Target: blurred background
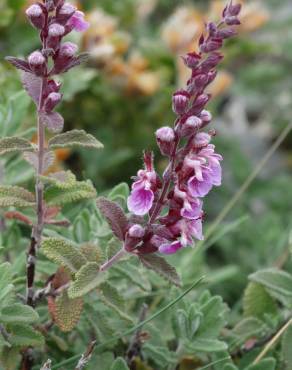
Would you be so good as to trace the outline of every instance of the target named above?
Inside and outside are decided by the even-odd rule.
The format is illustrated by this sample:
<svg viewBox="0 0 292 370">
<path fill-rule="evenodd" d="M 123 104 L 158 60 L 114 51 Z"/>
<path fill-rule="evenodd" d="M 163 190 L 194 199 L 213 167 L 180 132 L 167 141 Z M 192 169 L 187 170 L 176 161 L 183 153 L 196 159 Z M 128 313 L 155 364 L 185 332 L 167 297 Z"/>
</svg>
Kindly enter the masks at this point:
<svg viewBox="0 0 292 370">
<path fill-rule="evenodd" d="M 52 170 L 69 167 L 79 179 L 91 178 L 100 193 L 107 191 L 120 182 L 130 183 L 130 179 L 141 166 L 142 149 L 153 149 L 156 153 L 156 167 L 162 171 L 164 164 L 155 145 L 154 130 L 163 125 L 171 125 L 174 118 L 171 108 L 171 94 L 178 87 L 182 87 L 187 78 L 187 69 L 181 64 L 180 56 L 194 47 L 206 21 L 219 19 L 225 1 L 189 0 L 83 0 L 75 3 L 84 11 L 91 26 L 84 35 L 72 35 L 82 50 L 90 53 L 89 63 L 63 76 L 64 101 L 60 109 L 65 118 L 65 130 L 82 127 L 102 141 L 106 149 L 96 153 L 80 150 L 59 150 Z M 214 117 L 212 125 L 218 132 L 215 142 L 218 150 L 224 157 L 224 186 L 215 189 L 206 201 L 206 229 L 216 218 L 291 120 L 292 114 L 292 0 L 244 1 L 238 37 L 228 42 L 224 49 L 225 59 L 220 68 L 220 73 L 210 89 L 214 97 L 209 108 Z M 230 302 L 236 302 L 239 293 L 245 284 L 247 275 L 261 266 L 287 267 L 287 259 L 292 209 L 291 191 L 292 179 L 292 134 L 290 133 L 218 228 L 215 239 L 211 239 L 202 252 L 186 251 L 175 257 L 174 262 L 184 274 L 185 281 L 206 270 L 216 283 L 214 289 Z M 0 136 L 8 136 L 21 132 L 35 140 L 35 118 L 32 104 L 21 88 L 18 74 L 2 59 L 7 55 L 24 57 L 40 46 L 34 30 L 25 21 L 24 10 L 31 1 L 19 0 L 0 0 Z M 0 182 L 18 184 L 32 180 L 32 170 L 19 158 L 12 157 L 9 161 L 0 160 Z"/>
</svg>

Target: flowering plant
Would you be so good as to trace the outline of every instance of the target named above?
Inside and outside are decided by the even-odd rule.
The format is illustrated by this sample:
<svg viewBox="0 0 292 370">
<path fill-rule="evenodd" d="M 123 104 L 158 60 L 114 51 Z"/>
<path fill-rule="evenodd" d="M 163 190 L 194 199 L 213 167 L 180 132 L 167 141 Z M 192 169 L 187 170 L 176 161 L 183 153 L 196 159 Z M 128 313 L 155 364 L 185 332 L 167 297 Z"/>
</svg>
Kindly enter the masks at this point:
<svg viewBox="0 0 292 370">
<path fill-rule="evenodd" d="M 76 362 L 75 370 L 83 370 L 87 365 L 96 370 L 96 364 L 106 370 L 147 369 L 148 363 L 156 369 L 170 369 L 184 365 L 184 356 L 196 354 L 190 366 L 197 368 L 205 364 L 224 370 L 237 369 L 230 357 L 223 355 L 228 349 L 235 360 L 243 351 L 251 351 L 262 343 L 258 337 L 268 330 L 263 320 L 264 313 L 260 310 L 268 301 L 272 315 L 276 310 L 274 296 L 286 307 L 291 308 L 289 287 L 291 276 L 277 270 L 260 271 L 252 275 L 244 298 L 244 312 L 251 317 L 223 335 L 227 310 L 221 298 L 205 291 L 194 300 L 182 301 L 195 284 L 146 319 L 147 308 L 143 304 L 138 324 L 132 315 L 157 289 L 165 287 L 158 276 L 146 278 L 143 266 L 154 271 L 172 283 L 170 295 L 177 293 L 180 280 L 175 270 L 161 255 L 174 253 L 203 239 L 203 199 L 213 187 L 221 184 L 221 156 L 210 141 L 215 134 L 215 129 L 205 130 L 212 118 L 206 106 L 211 97 L 208 93 L 208 87 L 216 77 L 216 67 L 223 58 L 219 52 L 224 40 L 234 36 L 241 6 L 230 2 L 223 11 L 223 19 L 219 24 L 209 23 L 199 41 L 198 50 L 189 53 L 182 58 L 191 75 L 186 87 L 175 92 L 172 98 L 172 106 L 176 119 L 173 127 L 164 126 L 156 131 L 157 143 L 162 154 L 169 162 L 162 176 L 155 170 L 153 153 L 145 151 L 143 158 L 145 168 L 138 170 L 129 195 L 126 184 L 117 185 L 106 197 L 99 197 L 96 204 L 96 192 L 90 181 L 78 181 L 70 171 L 51 171 L 55 150 L 76 146 L 100 149 L 102 144 L 81 129 L 61 133 L 65 120 L 55 109 L 62 101 L 61 85 L 56 78 L 86 60 L 86 54 L 77 55 L 77 45 L 64 39 L 71 31 L 84 31 L 88 26 L 81 11 L 63 0 L 45 0 L 31 5 L 26 11 L 27 17 L 40 36 L 41 48 L 31 53 L 26 60 L 8 56 L 8 61 L 21 71 L 21 77 L 24 88 L 35 104 L 37 113 L 37 143 L 32 142 L 21 136 L 0 138 L 0 154 L 9 156 L 20 152 L 33 169 L 35 177 L 35 193 L 18 186 L 0 185 L 0 207 L 6 210 L 0 216 L 1 244 L 13 239 L 13 249 L 20 252 L 14 265 L 4 261 L 0 266 L 0 361 L 5 370 L 40 368 L 44 370 L 57 369 Z M 20 249 L 28 242 L 26 237 L 20 238 L 15 223 L 8 232 L 4 221 L 12 221 L 30 230 L 31 234 L 25 266 Z M 172 336 L 161 334 L 159 329 L 147 324 L 158 315 L 163 315 L 162 324 L 172 322 Z M 274 368 L 274 359 L 261 360 L 261 354 L 245 370 Z M 165 315 L 165 311 L 180 301 L 180 308 L 173 314 Z M 89 338 L 91 342 L 82 356 L 79 349 Z M 22 294 L 22 275 L 25 270 L 26 296 Z M 132 333 L 134 337 L 126 349 L 124 338 Z M 74 206 L 76 201 L 87 201 L 86 207 Z M 289 331 L 282 347 L 289 347 Z M 287 329 L 291 322 L 286 319 L 283 328 Z M 70 333 L 78 323 L 80 331 Z M 93 352 L 97 341 L 99 351 Z M 66 204 L 70 204 L 70 212 L 66 211 Z M 11 260 L 9 252 L 5 260 Z M 143 325 L 147 331 L 140 331 Z M 113 328 L 119 333 L 114 335 Z M 139 258 L 127 258 L 134 255 Z"/>
</svg>

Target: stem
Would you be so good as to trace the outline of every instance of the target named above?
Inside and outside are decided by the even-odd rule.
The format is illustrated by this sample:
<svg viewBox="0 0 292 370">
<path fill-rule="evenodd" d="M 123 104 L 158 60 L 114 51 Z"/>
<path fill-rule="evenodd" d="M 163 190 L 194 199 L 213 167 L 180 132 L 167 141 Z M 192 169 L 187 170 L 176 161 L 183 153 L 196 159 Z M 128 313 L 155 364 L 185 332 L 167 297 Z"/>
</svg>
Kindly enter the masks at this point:
<svg viewBox="0 0 292 370">
<path fill-rule="evenodd" d="M 101 265 L 100 270 L 102 272 L 103 272 L 110 268 L 113 264 L 119 260 L 127 253 L 123 247 L 122 249 L 118 251 L 115 255 L 108 260 L 108 261 Z"/>
<path fill-rule="evenodd" d="M 271 348 L 278 340 L 284 333 L 289 327 L 292 323 L 292 317 L 287 323 L 283 325 L 280 329 L 266 345 L 264 348 L 256 358 L 253 363 L 254 365 L 258 363 L 267 353 Z"/>
<path fill-rule="evenodd" d="M 35 188 L 36 200 L 37 220 L 35 225 L 33 225 L 31 239 L 30 247 L 28 251 L 27 260 L 27 293 L 26 300 L 27 304 L 33 307 L 34 305 L 34 280 L 35 276 L 36 254 L 37 249 L 40 245 L 43 228 L 44 211 L 43 196 L 43 185 L 40 180 L 40 175 L 42 175 L 43 169 L 44 150 L 45 140 L 45 135 L 44 126 L 41 118 L 43 101 L 42 96 L 46 79 L 45 76 L 42 80 L 40 91 L 38 109 L 38 157 L 37 178 Z"/>
</svg>

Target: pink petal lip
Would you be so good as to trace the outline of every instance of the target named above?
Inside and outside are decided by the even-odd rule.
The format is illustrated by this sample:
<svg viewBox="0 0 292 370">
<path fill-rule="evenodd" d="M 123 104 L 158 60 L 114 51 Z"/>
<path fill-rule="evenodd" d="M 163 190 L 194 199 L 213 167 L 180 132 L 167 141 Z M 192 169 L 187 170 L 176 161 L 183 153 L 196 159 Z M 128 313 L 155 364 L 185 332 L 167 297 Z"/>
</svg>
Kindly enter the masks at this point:
<svg viewBox="0 0 292 370">
<path fill-rule="evenodd" d="M 172 243 L 168 243 L 162 244 L 159 248 L 159 252 L 165 254 L 173 254 L 177 252 L 178 250 L 182 248 L 182 245 L 180 241 L 176 241 Z"/>
<path fill-rule="evenodd" d="M 153 203 L 154 197 L 152 190 L 147 189 L 140 187 L 133 189 L 130 196 L 128 198 L 127 203 L 129 211 L 137 215 L 142 216 L 146 214 L 151 208 Z"/>
</svg>

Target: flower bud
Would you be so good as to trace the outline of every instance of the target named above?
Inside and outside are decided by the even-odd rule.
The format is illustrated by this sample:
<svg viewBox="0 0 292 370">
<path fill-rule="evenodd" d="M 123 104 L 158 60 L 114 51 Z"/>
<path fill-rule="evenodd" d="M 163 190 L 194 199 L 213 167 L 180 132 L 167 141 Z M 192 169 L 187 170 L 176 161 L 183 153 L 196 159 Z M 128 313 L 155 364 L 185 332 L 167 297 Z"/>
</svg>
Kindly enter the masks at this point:
<svg viewBox="0 0 292 370">
<path fill-rule="evenodd" d="M 129 237 L 134 238 L 140 238 L 140 239 L 144 237 L 145 232 L 144 228 L 140 225 L 138 224 L 134 224 L 129 228 L 128 233 Z"/>
<path fill-rule="evenodd" d="M 66 3 L 58 9 L 56 19 L 59 24 L 66 24 L 66 23 L 73 15 L 77 9 L 76 8 L 76 7 L 69 3 Z"/>
<path fill-rule="evenodd" d="M 220 38 L 225 39 L 232 37 L 236 35 L 236 31 L 234 29 L 230 28 L 226 28 L 224 29 L 219 30 L 216 32 L 216 36 Z"/>
<path fill-rule="evenodd" d="M 180 115 L 186 112 L 190 98 L 190 96 L 188 92 L 184 90 L 180 90 L 173 94 L 172 101 L 172 108 L 175 113 L 179 115 Z"/>
<path fill-rule="evenodd" d="M 241 4 L 236 4 L 234 5 L 230 4 L 228 8 L 228 14 L 231 16 L 237 16 L 240 12 L 241 8 Z"/>
<path fill-rule="evenodd" d="M 62 96 L 60 93 L 56 92 L 53 92 L 49 94 L 45 102 L 44 107 L 46 112 L 50 112 L 55 108 L 57 104 L 59 104 L 62 98 Z"/>
<path fill-rule="evenodd" d="M 212 38 L 205 43 L 200 46 L 200 48 L 201 52 L 206 53 L 212 52 L 216 50 L 217 50 L 222 47 L 223 42 L 221 38 Z"/>
<path fill-rule="evenodd" d="M 31 69 L 37 76 L 41 76 L 44 75 L 46 68 L 46 60 L 42 53 L 39 51 L 34 51 L 36 52 L 31 53 L 28 58 L 28 62 Z"/>
<path fill-rule="evenodd" d="M 210 112 L 206 110 L 202 110 L 199 116 L 200 120 L 201 119 L 203 126 L 207 125 L 212 119 L 212 116 Z"/>
<path fill-rule="evenodd" d="M 55 92 L 59 92 L 61 85 L 61 83 L 57 83 L 57 82 L 53 80 L 49 80 L 47 84 L 46 91 L 46 93 L 47 97 L 50 93 Z"/>
<path fill-rule="evenodd" d="M 224 56 L 217 52 L 213 52 L 213 53 L 209 55 L 207 59 L 202 62 L 201 67 L 202 70 L 204 71 L 208 71 L 216 67 L 223 58 L 223 57 Z"/>
<path fill-rule="evenodd" d="M 31 23 L 35 28 L 40 29 L 44 26 L 45 22 L 45 15 L 43 10 L 41 6 L 37 4 L 33 4 L 26 10 L 26 14 L 28 18 Z"/>
<path fill-rule="evenodd" d="M 198 132 L 193 141 L 195 148 L 201 148 L 206 146 L 210 143 L 211 139 L 211 137 L 208 133 L 202 132 Z"/>
<path fill-rule="evenodd" d="M 78 46 L 75 44 L 71 42 L 66 42 L 62 44 L 61 45 L 59 52 L 59 56 L 62 57 L 70 59 L 74 56 L 78 49 Z"/>
<path fill-rule="evenodd" d="M 158 129 L 155 134 L 156 135 L 157 143 L 159 147 L 162 154 L 165 155 L 170 156 L 172 153 L 174 145 L 175 135 L 174 130 L 171 128 L 166 126 Z"/>
<path fill-rule="evenodd" d="M 57 23 L 54 23 L 49 26 L 48 36 L 47 45 L 48 48 L 56 49 L 59 45 L 62 37 L 65 33 L 65 28 L 61 25 Z"/>
<path fill-rule="evenodd" d="M 241 24 L 239 20 L 236 16 L 229 16 L 225 18 L 225 22 L 226 24 L 231 26 L 232 25 L 239 25 Z"/>
<path fill-rule="evenodd" d="M 193 101 L 192 110 L 199 111 L 206 105 L 210 98 L 210 95 L 208 94 L 202 94 L 197 97 L 197 98 L 194 102 Z"/>
<path fill-rule="evenodd" d="M 188 53 L 184 56 L 182 57 L 185 64 L 188 68 L 195 68 L 198 64 L 201 58 L 201 56 L 194 52 L 189 52 L 191 53 Z"/>
<path fill-rule="evenodd" d="M 194 134 L 201 126 L 202 125 L 202 121 L 199 117 L 195 116 L 190 116 L 181 127 L 180 132 L 181 136 L 184 137 L 190 136 Z"/>
</svg>

